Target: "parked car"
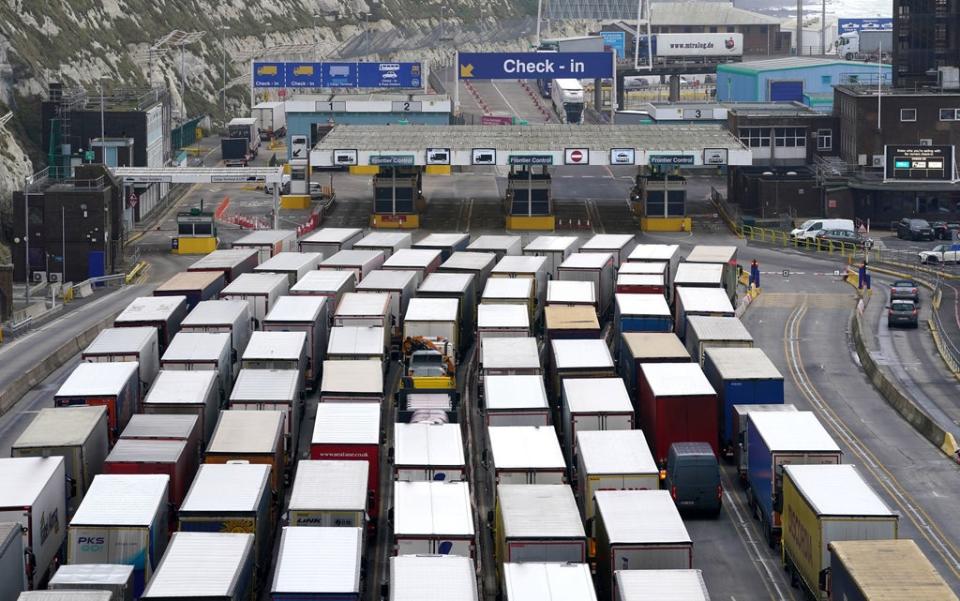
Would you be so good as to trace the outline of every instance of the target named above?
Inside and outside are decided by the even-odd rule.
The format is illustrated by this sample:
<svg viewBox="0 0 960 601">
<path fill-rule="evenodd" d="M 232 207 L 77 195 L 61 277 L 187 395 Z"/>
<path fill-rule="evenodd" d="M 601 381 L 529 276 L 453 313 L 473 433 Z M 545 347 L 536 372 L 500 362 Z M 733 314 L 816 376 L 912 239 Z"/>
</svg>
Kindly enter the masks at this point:
<svg viewBox="0 0 960 601">
<path fill-rule="evenodd" d="M 891 300 L 909 300 L 915 303 L 919 304 L 919 290 L 918 285 L 915 281 L 909 280 L 897 280 L 891 285 L 890 296 Z"/>
<path fill-rule="evenodd" d="M 934 240 L 934 232 L 928 221 L 921 219 L 904 218 L 897 224 L 897 237 L 902 239 L 918 241 L 923 240 Z"/>
<path fill-rule="evenodd" d="M 817 241 L 828 241 L 836 243 L 842 243 L 851 244 L 859 247 L 864 245 L 864 238 L 854 231 L 843 229 L 831 229 L 822 231 L 816 235 Z"/>
<path fill-rule="evenodd" d="M 937 221 L 932 223 L 932 227 L 934 232 L 934 238 L 942 240 L 953 240 L 953 232 L 960 232 L 960 222 L 949 222 Z"/>
<path fill-rule="evenodd" d="M 681 442 L 671 444 L 668 453 L 666 473 L 664 484 L 680 511 L 702 512 L 717 516 L 722 508 L 722 488 L 718 461 L 710 444 L 705 442 Z"/>
<path fill-rule="evenodd" d="M 919 251 L 918 256 L 921 263 L 933 265 L 947 263 L 957 263 L 960 259 L 960 244 L 940 244 L 927 251 Z"/>
<path fill-rule="evenodd" d="M 888 308 L 888 327 L 902 326 L 918 328 L 918 307 L 915 302 L 908 300 L 892 300 Z"/>
</svg>

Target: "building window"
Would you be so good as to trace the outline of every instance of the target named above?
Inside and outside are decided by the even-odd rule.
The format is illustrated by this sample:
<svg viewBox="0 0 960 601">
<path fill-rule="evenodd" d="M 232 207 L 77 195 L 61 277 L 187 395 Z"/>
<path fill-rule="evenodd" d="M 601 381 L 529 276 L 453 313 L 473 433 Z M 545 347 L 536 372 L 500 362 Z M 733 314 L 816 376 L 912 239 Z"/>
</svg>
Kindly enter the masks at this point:
<svg viewBox="0 0 960 601">
<path fill-rule="evenodd" d="M 729 33 L 734 33 L 735 31 L 735 27 L 731 26 L 729 26 L 726 28 L 726 32 Z"/>
<path fill-rule="evenodd" d="M 739 128 L 739 138 L 743 144 L 750 148 L 769 147 L 771 141 L 769 128 L 759 127 L 746 127 L 744 128 Z"/>
<path fill-rule="evenodd" d="M 917 117 L 917 109 L 901 109 L 900 114 L 900 122 L 915 122 Z"/>
<path fill-rule="evenodd" d="M 822 75 L 821 78 L 821 84 L 826 86 L 830 86 L 832 82 L 832 76 L 830 75 Z"/>
<path fill-rule="evenodd" d="M 945 109 L 941 108 L 939 111 L 939 117 L 940 121 L 960 121 L 960 109 L 956 108 L 949 108 Z"/>
<path fill-rule="evenodd" d="M 716 33 L 718 32 L 718 28 L 715 26 L 710 26 L 709 31 L 711 33 Z"/>
<path fill-rule="evenodd" d="M 775 128 L 774 132 L 775 144 L 776 147 L 805 147 L 806 128 L 782 127 L 784 128 Z"/>
<path fill-rule="evenodd" d="M 822 151 L 828 151 L 832 150 L 832 129 L 817 129 L 817 150 Z"/>
</svg>

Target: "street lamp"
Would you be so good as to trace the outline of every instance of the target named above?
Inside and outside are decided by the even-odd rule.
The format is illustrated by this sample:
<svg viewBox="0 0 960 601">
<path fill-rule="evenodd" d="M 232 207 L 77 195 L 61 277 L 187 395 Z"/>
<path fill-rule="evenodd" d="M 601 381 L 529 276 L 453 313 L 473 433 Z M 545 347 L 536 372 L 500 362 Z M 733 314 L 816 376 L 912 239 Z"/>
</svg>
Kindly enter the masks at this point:
<svg viewBox="0 0 960 601">
<path fill-rule="evenodd" d="M 221 93 L 222 95 L 222 111 L 224 116 L 224 120 L 226 120 L 226 88 L 227 90 L 226 78 L 227 51 L 225 45 L 225 32 L 230 30 L 229 26 L 222 24 L 219 27 L 221 35 L 222 67 L 222 74 L 223 88 Z"/>
</svg>

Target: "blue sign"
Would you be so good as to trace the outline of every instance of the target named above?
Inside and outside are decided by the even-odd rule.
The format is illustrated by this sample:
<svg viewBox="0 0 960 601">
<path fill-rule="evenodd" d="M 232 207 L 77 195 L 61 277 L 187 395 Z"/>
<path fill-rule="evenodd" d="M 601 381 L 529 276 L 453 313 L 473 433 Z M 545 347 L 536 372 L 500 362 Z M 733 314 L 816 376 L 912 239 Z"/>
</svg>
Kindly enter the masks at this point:
<svg viewBox="0 0 960 601">
<path fill-rule="evenodd" d="M 604 41 L 604 45 L 613 49 L 614 49 L 617 54 L 618 59 L 625 59 L 625 45 L 626 43 L 625 32 L 621 31 L 617 32 L 609 31 L 600 31 L 600 35 Z"/>
<path fill-rule="evenodd" d="M 322 87 L 327 88 L 347 87 L 352 88 L 357 87 L 358 78 L 357 75 L 357 63 L 341 62 L 324 62 L 321 68 L 321 77 Z"/>
<path fill-rule="evenodd" d="M 864 31 L 885 31 L 893 29 L 893 18 L 842 18 L 838 19 L 839 34 Z"/>
<path fill-rule="evenodd" d="M 321 63 L 315 62 L 289 62 L 285 64 L 285 87 L 294 88 L 319 88 L 322 86 L 321 75 Z"/>
<path fill-rule="evenodd" d="M 419 88 L 423 86 L 421 63 L 357 63 L 358 71 L 357 86 L 361 88 Z"/>
<path fill-rule="evenodd" d="M 459 53 L 458 73 L 459 79 L 477 79 L 481 80 L 502 79 L 560 79 L 564 78 L 583 79 L 608 78 L 613 76 L 613 61 L 611 55 L 605 52 L 590 52 L 582 53 L 568 52 L 560 53 L 517 52 L 519 53 Z"/>
<path fill-rule="evenodd" d="M 284 87 L 284 78 L 285 76 L 284 63 L 278 62 L 255 62 L 253 65 L 253 83 L 254 87 L 263 88 L 277 88 Z"/>
</svg>

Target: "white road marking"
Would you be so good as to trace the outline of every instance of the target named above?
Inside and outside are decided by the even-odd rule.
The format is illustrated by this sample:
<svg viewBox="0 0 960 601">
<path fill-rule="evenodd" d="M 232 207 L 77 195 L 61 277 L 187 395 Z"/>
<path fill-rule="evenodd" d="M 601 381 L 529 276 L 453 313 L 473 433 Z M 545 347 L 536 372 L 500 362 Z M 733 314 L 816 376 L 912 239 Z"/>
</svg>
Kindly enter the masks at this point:
<svg viewBox="0 0 960 601">
<path fill-rule="evenodd" d="M 520 117 L 520 113 L 513 107 L 499 88 L 494 81 L 489 81 L 492 86 L 503 100 L 507 106 L 510 110 L 515 116 Z"/>
</svg>

